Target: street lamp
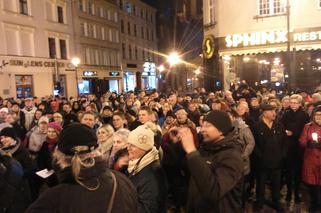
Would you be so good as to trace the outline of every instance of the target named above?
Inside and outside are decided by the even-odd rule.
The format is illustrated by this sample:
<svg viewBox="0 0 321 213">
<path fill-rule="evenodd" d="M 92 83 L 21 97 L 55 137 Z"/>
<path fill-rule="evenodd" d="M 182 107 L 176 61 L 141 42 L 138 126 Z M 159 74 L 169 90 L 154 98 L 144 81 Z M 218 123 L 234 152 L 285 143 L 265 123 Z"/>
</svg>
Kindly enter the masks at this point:
<svg viewBox="0 0 321 213">
<path fill-rule="evenodd" d="M 79 92 L 78 77 L 78 66 L 80 63 L 80 59 L 77 57 L 73 57 L 75 58 L 72 58 L 71 62 L 75 67 L 76 82 L 77 90 L 77 94 L 79 97 Z"/>
<path fill-rule="evenodd" d="M 179 64 L 181 61 L 181 59 L 177 52 L 173 52 L 171 53 L 167 56 L 167 60 L 171 67 L 172 66 Z"/>
</svg>

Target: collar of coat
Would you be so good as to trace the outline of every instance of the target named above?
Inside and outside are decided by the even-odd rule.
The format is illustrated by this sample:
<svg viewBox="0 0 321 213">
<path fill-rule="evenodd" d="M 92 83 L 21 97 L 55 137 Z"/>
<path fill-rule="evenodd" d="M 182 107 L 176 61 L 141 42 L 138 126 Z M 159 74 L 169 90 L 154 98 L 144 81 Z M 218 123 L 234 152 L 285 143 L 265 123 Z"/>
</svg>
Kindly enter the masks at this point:
<svg viewBox="0 0 321 213">
<path fill-rule="evenodd" d="M 204 151 L 215 152 L 227 149 L 236 148 L 240 150 L 242 150 L 242 143 L 240 143 L 238 135 L 237 136 L 236 131 L 233 131 L 228 134 L 221 140 L 216 142 L 203 142 L 201 146 L 200 145 L 200 149 Z"/>
</svg>

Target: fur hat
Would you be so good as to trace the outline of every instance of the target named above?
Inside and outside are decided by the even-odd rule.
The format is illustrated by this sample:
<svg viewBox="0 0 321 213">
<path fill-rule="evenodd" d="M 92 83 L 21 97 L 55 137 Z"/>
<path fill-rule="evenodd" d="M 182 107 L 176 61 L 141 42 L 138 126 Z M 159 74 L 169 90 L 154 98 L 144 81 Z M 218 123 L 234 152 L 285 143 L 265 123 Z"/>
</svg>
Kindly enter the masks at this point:
<svg viewBox="0 0 321 213">
<path fill-rule="evenodd" d="M 150 150 L 154 147 L 154 133 L 149 127 L 145 125 L 141 125 L 131 132 L 130 133 L 128 137 L 128 143 L 133 145 L 145 151 L 149 151 Z"/>
<path fill-rule="evenodd" d="M 214 110 L 210 112 L 204 117 L 204 121 L 211 123 L 214 126 L 225 135 L 231 131 L 232 129 L 232 124 L 231 120 L 229 116 L 226 112 L 219 110 Z"/>
<path fill-rule="evenodd" d="M 67 155 L 72 155 L 76 153 L 86 153 L 90 152 L 96 148 L 98 147 L 97 138 L 95 133 L 92 129 L 87 126 L 83 124 L 75 123 L 74 123 L 65 127 L 62 131 L 59 138 L 58 143 L 58 149 L 62 152 Z"/>
</svg>

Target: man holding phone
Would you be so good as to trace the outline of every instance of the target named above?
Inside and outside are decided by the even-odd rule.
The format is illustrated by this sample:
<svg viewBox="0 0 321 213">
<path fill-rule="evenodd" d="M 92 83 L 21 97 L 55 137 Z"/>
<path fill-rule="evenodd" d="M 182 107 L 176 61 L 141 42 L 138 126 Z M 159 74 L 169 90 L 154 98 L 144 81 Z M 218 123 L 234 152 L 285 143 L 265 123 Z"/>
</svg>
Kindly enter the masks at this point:
<svg viewBox="0 0 321 213">
<path fill-rule="evenodd" d="M 242 150 L 241 143 L 238 141 L 237 136 L 233 130 L 232 123 L 227 113 L 219 110 L 214 110 L 205 116 L 203 124 L 201 128 L 201 133 L 204 139 L 198 151 L 193 141 L 193 136 L 189 128 L 181 128 L 177 130 L 178 132 L 177 136 L 187 155 L 187 165 L 191 176 L 189 184 L 187 211 L 188 213 L 201 212 L 242 212 L 242 176 L 243 168 L 241 154 Z"/>
</svg>

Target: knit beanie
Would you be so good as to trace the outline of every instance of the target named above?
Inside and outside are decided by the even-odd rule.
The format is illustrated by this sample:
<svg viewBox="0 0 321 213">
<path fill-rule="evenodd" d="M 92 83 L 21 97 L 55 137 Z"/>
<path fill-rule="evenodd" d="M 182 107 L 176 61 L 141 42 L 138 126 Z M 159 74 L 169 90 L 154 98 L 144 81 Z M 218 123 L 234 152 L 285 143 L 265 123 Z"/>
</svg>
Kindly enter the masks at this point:
<svg viewBox="0 0 321 213">
<path fill-rule="evenodd" d="M 67 155 L 72 155 L 76 153 L 86 153 L 90 152 L 96 148 L 98 147 L 97 138 L 95 133 L 92 129 L 87 126 L 83 124 L 75 123 L 74 123 L 65 127 L 62 131 L 59 137 L 58 144 L 58 149 L 62 152 Z"/>
<path fill-rule="evenodd" d="M 210 123 L 214 126 L 225 135 L 231 131 L 232 129 L 232 124 L 231 120 L 229 116 L 226 112 L 219 110 L 214 110 L 210 112 L 204 117 L 204 121 L 206 121 Z"/>
<path fill-rule="evenodd" d="M 128 137 L 128 143 L 133 145 L 145 151 L 147 151 L 151 150 L 154 146 L 154 132 L 148 127 L 144 125 L 141 125 L 131 132 L 130 133 Z"/>
<path fill-rule="evenodd" d="M 10 127 L 5 127 L 7 128 L 3 128 L 0 133 L 0 136 L 4 136 L 14 138 L 12 139 L 17 139 L 18 137 L 18 136 L 14 128 Z"/>
<path fill-rule="evenodd" d="M 49 118 L 47 116 L 44 116 L 40 117 L 38 122 L 39 124 L 42 123 L 47 123 L 48 125 L 49 121 Z"/>
<path fill-rule="evenodd" d="M 51 128 L 53 129 L 58 133 L 56 134 L 60 134 L 61 130 L 62 132 L 62 128 L 60 124 L 61 123 L 55 122 L 51 122 L 48 124 L 48 128 Z"/>
</svg>

